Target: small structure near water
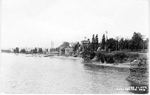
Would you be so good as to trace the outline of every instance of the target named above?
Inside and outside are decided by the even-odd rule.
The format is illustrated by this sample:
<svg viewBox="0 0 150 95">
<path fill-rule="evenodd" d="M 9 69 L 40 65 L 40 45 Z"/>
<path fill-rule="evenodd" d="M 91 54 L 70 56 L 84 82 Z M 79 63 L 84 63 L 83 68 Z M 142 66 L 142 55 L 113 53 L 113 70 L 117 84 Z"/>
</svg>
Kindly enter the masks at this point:
<svg viewBox="0 0 150 95">
<path fill-rule="evenodd" d="M 69 47 L 65 48 L 65 55 L 67 55 L 68 56 L 73 54 L 73 48 Z"/>
</svg>

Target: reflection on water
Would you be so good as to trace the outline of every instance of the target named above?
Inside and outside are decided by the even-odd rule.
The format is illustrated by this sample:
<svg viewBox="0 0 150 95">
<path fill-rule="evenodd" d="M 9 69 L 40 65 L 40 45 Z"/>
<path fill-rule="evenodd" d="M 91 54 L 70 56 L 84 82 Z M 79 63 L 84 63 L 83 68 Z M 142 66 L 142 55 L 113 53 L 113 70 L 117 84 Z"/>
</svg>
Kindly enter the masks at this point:
<svg viewBox="0 0 150 95">
<path fill-rule="evenodd" d="M 126 79 L 130 73 L 126 72 L 120 72 L 120 71 L 96 67 L 82 64 L 81 60 L 60 59 L 56 58 L 42 57 L 25 57 L 28 55 L 18 54 L 20 55 L 10 54 L 2 54 L 2 92 L 7 93 L 12 93 L 24 94 L 31 93 L 37 94 L 41 93 L 46 94 L 53 94 L 51 93 L 60 94 L 58 93 L 64 94 L 68 93 L 73 94 L 80 94 L 84 93 L 91 94 L 96 94 L 101 93 L 99 94 L 106 93 L 104 94 L 115 93 L 132 93 L 132 92 L 124 90 L 119 90 L 117 89 L 123 88 L 127 88 L 131 85 L 130 84 Z"/>
</svg>

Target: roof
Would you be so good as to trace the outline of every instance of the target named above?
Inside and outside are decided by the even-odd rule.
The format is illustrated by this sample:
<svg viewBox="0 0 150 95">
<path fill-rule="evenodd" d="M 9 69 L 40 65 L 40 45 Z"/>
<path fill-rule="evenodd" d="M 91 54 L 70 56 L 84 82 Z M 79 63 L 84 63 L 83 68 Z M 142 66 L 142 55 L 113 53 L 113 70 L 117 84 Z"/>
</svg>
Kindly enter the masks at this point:
<svg viewBox="0 0 150 95">
<path fill-rule="evenodd" d="M 86 44 L 90 42 L 87 40 L 82 40 L 81 42 L 82 44 Z"/>
<path fill-rule="evenodd" d="M 70 46 L 66 46 L 62 45 L 59 47 L 61 49 L 70 48 Z"/>
</svg>

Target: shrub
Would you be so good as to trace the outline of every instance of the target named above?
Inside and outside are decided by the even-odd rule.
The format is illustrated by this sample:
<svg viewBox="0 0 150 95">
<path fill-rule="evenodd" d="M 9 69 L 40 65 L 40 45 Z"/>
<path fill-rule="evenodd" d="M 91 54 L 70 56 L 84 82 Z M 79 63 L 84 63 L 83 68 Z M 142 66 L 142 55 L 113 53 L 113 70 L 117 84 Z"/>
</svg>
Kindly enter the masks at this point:
<svg viewBox="0 0 150 95">
<path fill-rule="evenodd" d="M 114 53 L 114 57 L 113 55 L 115 62 L 123 63 L 126 59 L 127 57 L 127 54 L 124 52 L 118 52 Z"/>
<path fill-rule="evenodd" d="M 97 55 L 97 61 L 101 61 L 103 64 L 105 60 L 105 57 L 104 53 L 98 52 L 100 53 L 97 53 L 96 57 Z"/>
<path fill-rule="evenodd" d="M 108 63 L 122 63 L 127 61 L 131 61 L 130 62 L 134 60 L 139 58 L 139 54 L 135 53 L 129 53 L 120 51 L 118 52 L 107 53 L 103 52 L 99 52 L 96 54 L 97 60 L 95 60 L 99 62 L 100 60 L 103 64 L 105 60 L 107 64 Z"/>
<path fill-rule="evenodd" d="M 139 54 L 129 53 L 128 56 L 128 61 L 133 62 L 131 61 L 135 61 L 134 60 L 139 58 Z"/>
<path fill-rule="evenodd" d="M 90 52 L 90 59 L 93 59 L 94 58 L 96 54 L 94 52 Z"/>
<path fill-rule="evenodd" d="M 105 59 L 106 63 L 114 63 L 115 62 L 114 59 L 114 55 L 110 54 L 105 54 Z"/>
</svg>

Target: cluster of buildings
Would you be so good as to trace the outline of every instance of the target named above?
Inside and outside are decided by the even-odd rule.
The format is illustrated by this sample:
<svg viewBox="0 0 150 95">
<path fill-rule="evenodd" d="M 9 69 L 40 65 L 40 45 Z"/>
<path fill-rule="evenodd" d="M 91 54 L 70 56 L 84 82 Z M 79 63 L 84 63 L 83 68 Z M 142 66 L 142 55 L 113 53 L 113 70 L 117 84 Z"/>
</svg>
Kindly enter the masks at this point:
<svg viewBox="0 0 150 95">
<path fill-rule="evenodd" d="M 59 55 L 64 55 L 69 56 L 73 55 L 73 48 L 69 46 L 60 46 L 59 49 Z"/>
<path fill-rule="evenodd" d="M 79 50 L 74 51 L 74 46 L 69 46 L 71 45 L 67 42 L 64 42 L 63 44 L 59 46 L 57 50 L 56 49 L 52 49 L 54 50 L 49 52 L 51 54 L 56 54 L 60 55 L 71 56 L 78 55 L 81 48 L 82 47 L 83 47 L 89 44 L 91 42 L 88 40 L 82 40 L 79 48 L 77 49 Z M 74 43 L 74 45 L 76 44 L 78 43 Z"/>
<path fill-rule="evenodd" d="M 73 51 L 73 47 L 69 46 L 69 44 L 62 44 L 59 48 L 59 55 L 65 55 L 70 56 L 75 55 L 79 55 L 79 53 L 82 47 L 86 46 L 91 42 L 88 40 L 82 40 L 80 45 L 76 51 L 77 52 Z M 64 41 L 64 43 L 65 43 L 65 42 Z"/>
<path fill-rule="evenodd" d="M 72 45 L 71 47 L 69 42 L 65 42 L 57 48 L 52 48 L 48 49 L 46 48 L 42 48 L 42 53 L 49 55 L 60 55 L 71 56 L 76 55 L 74 54 L 78 52 L 78 50 L 75 52 L 73 49 L 73 47 Z M 19 48 L 19 52 L 21 53 L 21 50 L 24 49 L 26 53 L 34 53 L 31 51 L 35 49 L 29 48 Z M 81 43 L 80 47 L 83 46 L 87 45 L 88 43 L 89 45 L 89 40 L 82 40 Z M 13 53 L 14 51 L 14 49 L 12 48 L 8 48 L 10 49 L 4 49 L 6 50 L 2 49 L 2 52 L 6 52 Z M 39 53 L 41 48 L 36 48 L 37 50 L 36 49 L 37 53 Z"/>
</svg>

